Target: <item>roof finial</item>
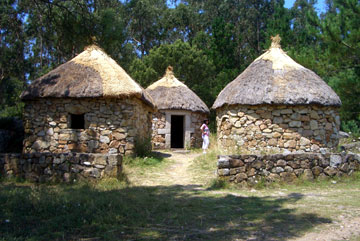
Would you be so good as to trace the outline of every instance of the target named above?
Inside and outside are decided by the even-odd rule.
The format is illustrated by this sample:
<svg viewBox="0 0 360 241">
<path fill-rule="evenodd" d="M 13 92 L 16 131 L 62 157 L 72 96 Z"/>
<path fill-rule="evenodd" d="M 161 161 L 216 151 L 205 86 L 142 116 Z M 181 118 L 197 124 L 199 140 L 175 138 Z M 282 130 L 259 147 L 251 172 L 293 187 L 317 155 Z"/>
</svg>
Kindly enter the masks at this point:
<svg viewBox="0 0 360 241">
<path fill-rule="evenodd" d="M 271 38 L 272 41 L 270 49 L 271 48 L 281 48 L 280 42 L 281 40 L 281 38 L 278 33 L 275 37 L 273 35 Z"/>
<path fill-rule="evenodd" d="M 166 70 L 166 75 L 173 75 L 173 67 L 169 65 Z"/>
</svg>

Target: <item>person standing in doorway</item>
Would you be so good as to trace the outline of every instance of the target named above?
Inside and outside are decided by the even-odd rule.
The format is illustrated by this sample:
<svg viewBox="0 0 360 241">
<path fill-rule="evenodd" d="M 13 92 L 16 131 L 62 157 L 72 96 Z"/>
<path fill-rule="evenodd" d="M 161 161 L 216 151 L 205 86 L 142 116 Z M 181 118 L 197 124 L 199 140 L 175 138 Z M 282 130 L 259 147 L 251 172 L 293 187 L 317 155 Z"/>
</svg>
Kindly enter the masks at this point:
<svg viewBox="0 0 360 241">
<path fill-rule="evenodd" d="M 203 152 L 205 155 L 207 148 L 208 150 L 209 143 L 209 139 L 210 131 L 208 126 L 209 122 L 210 121 L 206 119 L 203 124 L 200 128 L 202 133 L 203 144 L 202 145 Z"/>
</svg>

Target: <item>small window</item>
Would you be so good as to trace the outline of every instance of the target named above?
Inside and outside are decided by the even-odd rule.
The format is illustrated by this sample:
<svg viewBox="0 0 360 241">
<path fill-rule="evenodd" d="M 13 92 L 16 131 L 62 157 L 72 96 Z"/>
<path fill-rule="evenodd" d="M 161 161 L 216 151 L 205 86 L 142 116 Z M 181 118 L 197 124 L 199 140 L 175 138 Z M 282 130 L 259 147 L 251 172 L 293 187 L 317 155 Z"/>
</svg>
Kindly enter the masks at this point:
<svg viewBox="0 0 360 241">
<path fill-rule="evenodd" d="M 72 114 L 69 116 L 71 117 L 71 121 L 70 125 L 72 129 L 85 129 L 85 125 L 84 114 L 78 114 L 80 115 Z"/>
</svg>

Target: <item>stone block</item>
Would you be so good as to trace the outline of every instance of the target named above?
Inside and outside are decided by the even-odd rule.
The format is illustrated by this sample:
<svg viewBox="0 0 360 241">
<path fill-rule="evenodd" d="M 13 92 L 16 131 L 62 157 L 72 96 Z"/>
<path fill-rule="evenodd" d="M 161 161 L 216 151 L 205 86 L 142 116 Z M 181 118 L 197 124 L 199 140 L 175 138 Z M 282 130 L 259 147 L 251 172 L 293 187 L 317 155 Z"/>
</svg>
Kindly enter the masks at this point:
<svg viewBox="0 0 360 241">
<path fill-rule="evenodd" d="M 301 121 L 290 121 L 289 124 L 290 127 L 301 127 L 302 124 Z"/>
<path fill-rule="evenodd" d="M 290 183 L 295 181 L 297 177 L 294 173 L 290 172 L 284 172 L 280 173 L 280 175 L 281 180 L 282 180 L 286 182 Z"/>
<path fill-rule="evenodd" d="M 311 119 L 319 119 L 320 118 L 317 112 L 317 111 L 312 110 L 311 109 L 310 114 Z"/>
<path fill-rule="evenodd" d="M 338 167 L 342 162 L 342 157 L 339 155 L 331 155 L 330 158 L 330 166 L 333 167 Z"/>
<path fill-rule="evenodd" d="M 303 174 L 303 178 L 306 180 L 313 180 L 314 178 L 312 171 L 309 169 L 304 169 Z"/>
<path fill-rule="evenodd" d="M 293 110 L 291 109 L 284 109 L 280 110 L 280 113 L 283 114 L 292 114 L 293 112 Z"/>
<path fill-rule="evenodd" d="M 280 159 L 280 161 L 279 159 L 276 163 L 276 166 L 283 167 L 285 167 L 287 163 L 285 160 Z"/>
<path fill-rule="evenodd" d="M 251 165 L 252 167 L 256 169 L 260 169 L 265 167 L 265 165 L 262 161 L 258 160 L 254 161 Z"/>
<path fill-rule="evenodd" d="M 286 142 L 285 141 L 284 146 L 286 148 L 295 148 L 296 146 L 296 141 L 292 140 L 290 140 Z"/>
<path fill-rule="evenodd" d="M 303 146 L 307 146 L 311 144 L 311 141 L 308 139 L 304 137 L 301 137 L 300 140 L 300 145 Z"/>
<path fill-rule="evenodd" d="M 280 175 L 274 173 L 270 173 L 266 178 L 266 180 L 270 181 L 271 182 L 275 182 L 280 180 Z"/>
<path fill-rule="evenodd" d="M 273 122 L 275 124 L 282 124 L 283 122 L 283 118 L 281 117 L 274 117 Z"/>
<path fill-rule="evenodd" d="M 272 169 L 271 172 L 274 173 L 279 173 L 284 172 L 284 169 L 281 167 L 276 167 Z"/>
<path fill-rule="evenodd" d="M 311 130 L 317 130 L 318 128 L 318 122 L 315 120 L 311 120 L 310 122 L 310 126 Z"/>
<path fill-rule="evenodd" d="M 314 176 L 318 176 L 323 172 L 323 168 L 319 167 L 320 166 L 316 166 L 312 168 L 312 171 Z"/>
<path fill-rule="evenodd" d="M 327 166 L 324 170 L 324 174 L 325 173 L 329 176 L 335 176 L 337 174 L 338 170 L 336 168 L 328 166 L 328 168 Z"/>
<path fill-rule="evenodd" d="M 248 173 L 246 173 L 248 177 L 251 177 L 256 175 L 256 169 L 255 168 L 251 168 L 246 172 Z"/>
<path fill-rule="evenodd" d="M 227 156 L 218 156 L 218 162 L 217 164 L 218 168 L 230 167 L 230 158 Z"/>
<path fill-rule="evenodd" d="M 277 146 L 278 144 L 277 140 L 273 138 L 269 140 L 268 143 L 269 146 Z"/>
<path fill-rule="evenodd" d="M 244 166 L 244 162 L 242 160 L 238 159 L 229 159 L 229 163 L 228 163 L 230 167 L 239 167 Z M 228 166 L 223 166 L 226 167 Z M 226 161 L 225 162 L 226 164 Z"/>
<path fill-rule="evenodd" d="M 230 174 L 230 169 L 226 168 L 222 169 L 218 169 L 218 175 L 221 176 L 229 176 Z"/>
<path fill-rule="evenodd" d="M 248 177 L 246 173 L 238 173 L 235 178 L 235 181 L 238 183 L 242 181 L 247 179 Z"/>
</svg>

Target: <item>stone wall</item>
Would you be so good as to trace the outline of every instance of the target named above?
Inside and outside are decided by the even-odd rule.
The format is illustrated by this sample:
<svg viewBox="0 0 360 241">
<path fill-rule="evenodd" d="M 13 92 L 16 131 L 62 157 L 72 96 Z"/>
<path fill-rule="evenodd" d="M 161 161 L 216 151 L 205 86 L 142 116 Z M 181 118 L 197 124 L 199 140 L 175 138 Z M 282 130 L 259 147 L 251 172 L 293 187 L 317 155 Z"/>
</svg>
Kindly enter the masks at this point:
<svg viewBox="0 0 360 241">
<path fill-rule="evenodd" d="M 78 153 L 64 153 L 60 154 L 52 153 L 27 153 L 23 154 L 17 153 L 15 154 L 0 154 L 0 173 L 1 177 L 20 177 L 35 182 L 47 182 L 51 181 L 70 182 L 81 179 L 100 179 L 104 177 L 116 177 L 121 173 L 122 163 L 122 155 L 106 154 Z"/>
<path fill-rule="evenodd" d="M 128 99 L 112 99 L 92 98 L 90 99 L 42 99 L 25 102 L 24 119 L 25 138 L 23 153 L 42 152 L 61 153 L 74 152 L 124 154 L 132 153 L 134 146 L 135 137 L 151 138 L 151 114 L 152 110 L 140 100 L 134 98 Z M 70 129 L 70 114 L 84 114 L 85 122 L 85 129 Z"/>
<path fill-rule="evenodd" d="M 155 149 L 163 149 L 171 147 L 171 115 L 183 115 L 185 118 L 185 127 L 184 125 L 185 133 L 185 142 L 184 147 L 194 147 L 198 148 L 201 147 L 202 143 L 201 131 L 200 128 L 203 122 L 203 120 L 207 118 L 207 115 L 203 113 L 187 111 L 185 110 L 161 110 L 153 114 L 152 127 L 153 131 L 152 136 L 152 142 Z"/>
<path fill-rule="evenodd" d="M 317 152 L 323 147 L 328 148 L 336 147 L 338 145 L 340 122 L 338 111 L 335 107 L 324 107 L 312 105 L 306 106 L 276 106 L 272 105 L 250 106 L 235 105 L 233 106 L 228 106 L 217 109 L 217 129 L 218 143 L 222 148 L 227 149 L 236 148 L 242 150 L 248 150 L 253 152 L 257 150 L 271 150 L 277 152 L 283 152 L 285 149 L 291 151 Z"/>
<path fill-rule="evenodd" d="M 356 154 L 348 154 L 344 155 L 334 154 L 306 153 L 295 154 L 253 155 L 240 155 L 218 156 L 218 176 L 227 178 L 229 181 L 237 183 L 255 183 L 261 179 L 271 182 L 280 180 L 290 182 L 301 176 L 306 179 L 323 178 L 346 175 L 350 175 L 355 171 L 360 171 L 360 155 Z"/>
</svg>

